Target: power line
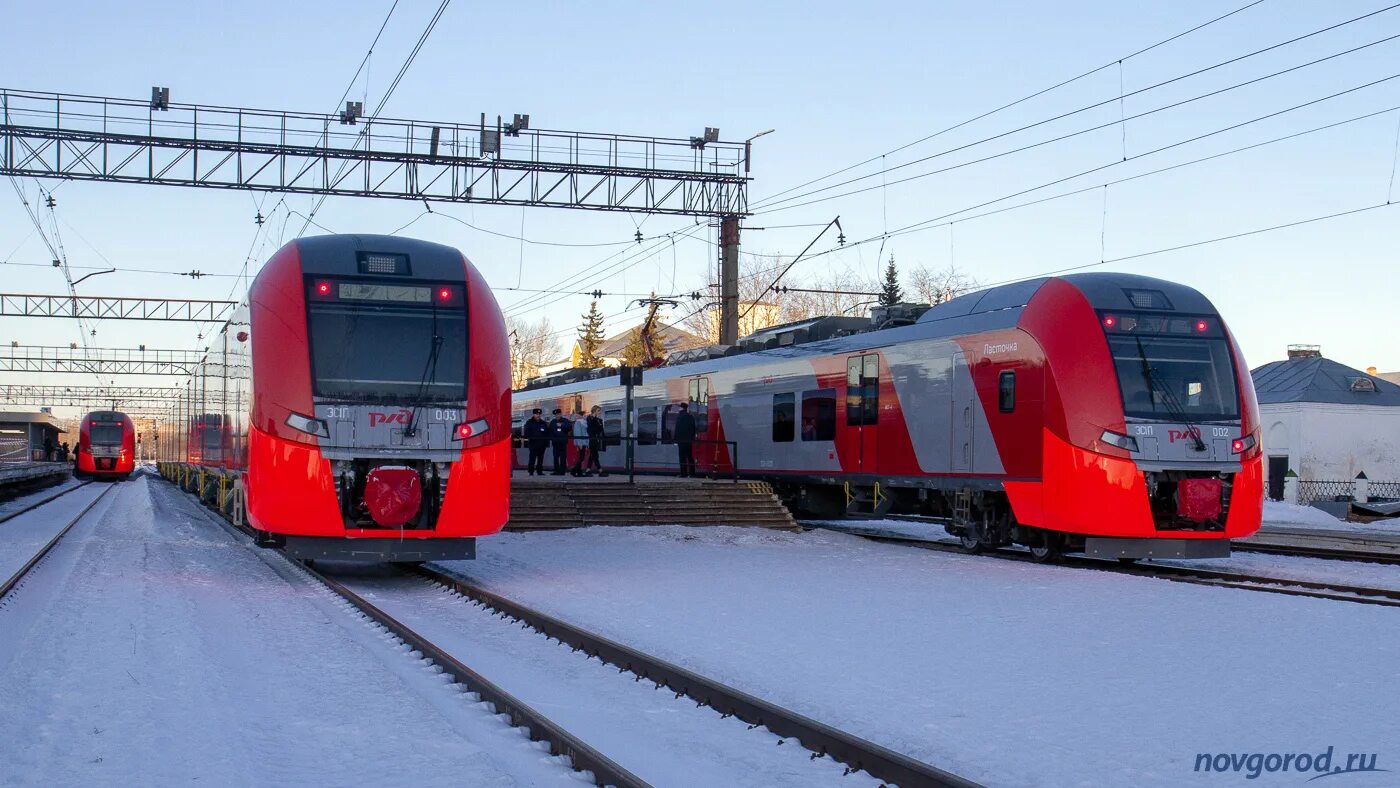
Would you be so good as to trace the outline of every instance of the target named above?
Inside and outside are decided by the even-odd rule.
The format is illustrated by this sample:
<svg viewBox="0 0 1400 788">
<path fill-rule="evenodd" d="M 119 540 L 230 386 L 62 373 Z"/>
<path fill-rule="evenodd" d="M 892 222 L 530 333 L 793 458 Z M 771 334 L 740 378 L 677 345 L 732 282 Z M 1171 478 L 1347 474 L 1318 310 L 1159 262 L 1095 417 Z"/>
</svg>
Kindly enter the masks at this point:
<svg viewBox="0 0 1400 788">
<path fill-rule="evenodd" d="M 991 287 L 1082 270 L 1090 268 L 1183 250 L 1241 238 L 1363 213 L 1400 204 L 1392 202 L 1383 202 L 1357 208 L 1295 221 L 1268 226 L 1203 240 L 1126 255 L 1122 256 L 992 283 L 985 287 Z"/>
<path fill-rule="evenodd" d="M 772 201 L 777 197 L 858 168 L 986 118 L 1083 79 L 1118 64 L 1131 59 L 1242 12 L 1259 4 L 1265 0 L 1255 0 L 1250 3 L 1124 56 L 1042 89 L 916 140 L 862 161 L 776 193 L 758 202 Z"/>
<path fill-rule="evenodd" d="M 852 184 L 892 171 L 902 169 L 1047 124 L 1168 85 L 1338 28 L 1399 7 L 1399 2 L 1382 9 L 1230 59 L 1118 96 L 1103 100 L 1051 117 L 887 168 L 879 172 L 860 176 L 779 200 L 771 199 L 754 204 L 755 214 L 769 213 L 861 193 L 935 174 L 940 170 L 909 177 L 877 186 L 867 187 L 790 205 L 783 204 Z M 1147 111 L 984 158 L 970 163 L 976 163 L 1026 150 L 1106 128 L 1264 81 L 1400 38 L 1400 35 L 1393 35 L 1314 60 Z"/>
<path fill-rule="evenodd" d="M 907 225 L 890 232 L 859 241 L 852 245 L 860 244 L 887 237 L 894 237 L 923 229 L 931 229 L 932 223 L 1068 181 L 1231 131 L 1329 100 L 1377 84 L 1373 82 L 1289 107 L 1284 109 L 1166 145 L 1127 158 L 1084 170 L 951 212 Z M 1100 184 L 1021 204 L 1013 207 L 1024 207 L 1169 171 L 1298 137 L 1394 111 L 1400 107 L 1391 107 L 1299 132 L 1289 134 L 1223 152 Z M 1380 82 L 1400 77 L 1399 73 Z"/>
<path fill-rule="evenodd" d="M 1218 95 L 1339 57 L 1400 38 L 1399 33 L 1351 49 L 1279 71 L 1165 105 L 1116 120 L 1081 129 L 1058 136 L 935 170 L 928 171 L 890 182 L 896 184 L 912 181 L 1027 151 L 1121 124 L 1129 120 L 1135 120 Z M 824 202 L 881 188 L 883 185 L 871 186 L 801 202 L 768 209 L 759 213 L 771 213 Z M 1398 74 L 1360 86 L 1354 90 L 1372 86 L 1395 78 Z M 948 153 L 978 144 L 971 144 L 943 152 Z M 928 158 L 935 158 L 944 154 L 936 154 Z"/>
<path fill-rule="evenodd" d="M 451 0 L 442 0 L 435 13 L 426 26 L 377 106 L 366 122 L 366 129 L 377 119 L 390 99 L 445 11 Z M 306 217 L 306 221 L 298 233 L 298 237 L 305 233 L 307 227 L 311 224 L 314 217 L 329 196 L 328 194 L 322 194 Z M 338 179 L 349 164 L 349 160 L 342 160 L 334 180 Z M 356 137 L 354 148 L 358 148 L 361 141 L 365 138 L 363 132 Z M 386 15 L 385 25 L 389 21 Z M 391 6 L 390 15 L 394 12 Z"/>
</svg>

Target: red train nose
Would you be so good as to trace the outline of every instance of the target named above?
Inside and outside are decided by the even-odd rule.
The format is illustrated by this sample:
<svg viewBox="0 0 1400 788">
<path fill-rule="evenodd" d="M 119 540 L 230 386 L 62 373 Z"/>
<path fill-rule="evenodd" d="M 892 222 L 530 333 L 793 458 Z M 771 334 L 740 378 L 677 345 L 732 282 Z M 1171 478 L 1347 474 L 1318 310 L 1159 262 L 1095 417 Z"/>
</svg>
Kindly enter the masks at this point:
<svg viewBox="0 0 1400 788">
<path fill-rule="evenodd" d="M 370 471 L 366 478 L 364 499 L 372 519 L 379 525 L 387 527 L 398 527 L 410 521 L 418 512 L 421 505 L 421 486 L 417 472 L 410 468 L 398 466 L 379 466 Z"/>
</svg>

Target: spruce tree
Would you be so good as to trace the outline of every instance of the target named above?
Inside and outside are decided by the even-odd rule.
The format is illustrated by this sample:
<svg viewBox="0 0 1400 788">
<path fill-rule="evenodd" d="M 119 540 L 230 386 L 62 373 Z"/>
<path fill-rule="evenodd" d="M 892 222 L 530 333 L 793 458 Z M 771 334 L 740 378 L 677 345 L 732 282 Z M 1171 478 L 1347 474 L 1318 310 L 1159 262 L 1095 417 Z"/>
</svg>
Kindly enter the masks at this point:
<svg viewBox="0 0 1400 788">
<path fill-rule="evenodd" d="M 604 318 L 598 310 L 596 300 L 591 303 L 589 312 L 582 317 L 583 321 L 578 332 L 580 352 L 579 368 L 597 368 L 603 366 L 603 362 L 597 354 L 604 340 L 603 329 Z"/>
<path fill-rule="evenodd" d="M 882 306 L 890 306 L 902 302 L 903 294 L 898 282 L 898 276 L 893 255 L 891 255 L 885 271 L 885 275 L 879 302 Z"/>
<path fill-rule="evenodd" d="M 622 364 L 630 366 L 641 366 L 647 363 L 647 352 L 643 340 L 643 334 L 640 326 L 632 329 L 629 333 L 628 341 L 622 352 Z"/>
</svg>

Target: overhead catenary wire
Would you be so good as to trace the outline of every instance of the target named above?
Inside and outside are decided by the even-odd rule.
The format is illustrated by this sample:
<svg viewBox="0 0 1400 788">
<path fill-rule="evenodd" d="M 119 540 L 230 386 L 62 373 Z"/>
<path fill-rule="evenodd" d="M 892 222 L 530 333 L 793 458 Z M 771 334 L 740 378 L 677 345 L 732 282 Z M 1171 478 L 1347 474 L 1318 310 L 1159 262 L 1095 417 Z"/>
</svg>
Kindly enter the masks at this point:
<svg viewBox="0 0 1400 788">
<path fill-rule="evenodd" d="M 896 184 L 912 181 L 987 162 L 1118 125 L 1121 121 L 1112 121 L 1051 138 L 953 165 L 917 174 L 892 182 Z M 1213 91 L 1129 116 L 1125 120 L 1134 120 L 1217 95 L 1252 84 L 1335 57 L 1392 40 L 1400 39 L 1400 33 L 1387 38 L 1306 64 Z M 771 209 L 767 212 L 777 212 L 824 202 L 873 190 L 883 186 L 872 186 L 808 201 Z M 1399 75 L 1391 75 L 1356 87 L 1343 92 L 1353 92 L 1389 81 Z"/>
<path fill-rule="evenodd" d="M 1261 4 L 1265 0 L 1254 0 L 1245 5 L 1196 25 L 1186 30 L 1079 74 L 1046 87 L 920 138 L 864 160 L 770 195 L 762 201 L 767 201 L 861 167 L 961 128 L 1059 89 L 1091 76 L 1122 62 L 1142 55 Z"/>
<path fill-rule="evenodd" d="M 394 93 L 452 0 L 441 0 L 440 4 L 421 34 L 379 102 L 375 110 L 366 121 L 365 130 L 357 134 L 354 147 L 357 148 Z M 306 220 L 297 234 L 299 238 L 312 223 L 316 214 L 325 202 L 329 195 L 321 194 L 307 216 Z M 343 159 L 333 180 L 338 180 L 350 161 Z"/>
<path fill-rule="evenodd" d="M 875 177 L 926 162 L 1051 123 L 1186 79 L 1338 28 L 1399 7 L 1400 2 L 1376 11 L 1169 79 L 1119 96 L 1115 96 L 1066 112 L 886 168 L 878 172 L 860 176 L 789 197 L 759 201 L 753 205 L 755 215 L 761 215 L 840 198 L 910 181 L 945 171 L 937 170 L 884 183 L 792 204 L 786 204 Z M 1027 150 L 1118 125 L 1307 68 L 1400 38 L 1400 35 L 1392 35 L 1268 74 L 1161 106 L 1157 108 L 1072 132 L 981 159 L 971 163 L 978 163 Z"/>
<path fill-rule="evenodd" d="M 901 235 L 946 227 L 952 229 L 955 225 L 1017 210 L 1180 169 L 1373 118 L 1392 112 L 1400 112 L 1400 104 L 1314 127 L 1132 175 L 1071 190 L 959 218 L 951 218 L 990 205 L 1020 196 L 1123 163 L 1117 161 L 1023 189 L 914 223 L 892 231 L 890 235 Z M 1130 161 L 1230 130 L 1324 100 L 1329 96 L 1247 121 L 1130 157 Z M 842 247 L 835 247 L 807 256 L 809 260 L 848 248 L 856 248 L 880 240 L 883 236 L 877 235 L 851 242 Z M 760 275 L 783 268 L 780 264 L 754 273 Z"/>
</svg>

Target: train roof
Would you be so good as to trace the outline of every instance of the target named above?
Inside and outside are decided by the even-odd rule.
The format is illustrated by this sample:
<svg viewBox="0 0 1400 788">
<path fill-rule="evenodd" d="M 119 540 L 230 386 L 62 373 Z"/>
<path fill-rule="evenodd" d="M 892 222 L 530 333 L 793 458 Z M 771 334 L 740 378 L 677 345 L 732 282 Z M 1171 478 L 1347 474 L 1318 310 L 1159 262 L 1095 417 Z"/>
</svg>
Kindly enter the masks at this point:
<svg viewBox="0 0 1400 788">
<path fill-rule="evenodd" d="M 359 270 L 354 262 L 361 253 L 377 253 L 408 256 L 411 267 L 411 275 L 415 278 L 429 278 L 461 281 L 464 275 L 462 264 L 464 257 L 460 250 L 446 245 L 405 237 L 371 234 L 338 234 L 303 237 L 290 242 L 296 246 L 304 273 L 329 275 L 355 273 Z"/>
<path fill-rule="evenodd" d="M 647 374 L 689 376 L 761 363 L 766 360 L 846 353 L 874 349 L 904 341 L 948 337 L 1017 327 L 1026 305 L 1040 288 L 1053 279 L 1061 279 L 1079 288 L 1094 309 L 1133 311 L 1148 308 L 1162 308 L 1198 314 L 1216 314 L 1215 308 L 1201 293 L 1187 286 L 1147 276 L 1112 272 L 1091 272 L 1033 279 L 1000 285 L 960 296 L 926 310 L 914 324 L 859 332 L 828 339 L 755 350 L 667 366 Z M 618 386 L 614 375 L 571 383 L 525 387 L 524 391 L 553 390 L 565 394 Z"/>
</svg>

